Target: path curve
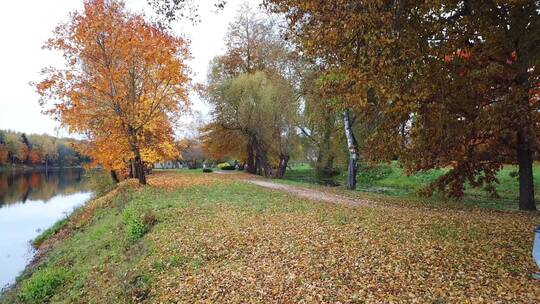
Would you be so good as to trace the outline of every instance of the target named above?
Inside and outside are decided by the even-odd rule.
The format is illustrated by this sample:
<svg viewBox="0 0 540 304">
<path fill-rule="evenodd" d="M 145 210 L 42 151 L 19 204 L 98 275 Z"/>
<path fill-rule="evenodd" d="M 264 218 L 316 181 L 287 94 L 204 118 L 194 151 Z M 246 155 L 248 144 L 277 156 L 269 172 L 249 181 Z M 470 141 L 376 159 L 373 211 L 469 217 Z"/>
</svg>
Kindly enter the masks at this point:
<svg viewBox="0 0 540 304">
<path fill-rule="evenodd" d="M 329 193 L 313 189 L 307 188 L 298 187 L 262 180 L 247 180 L 245 181 L 265 188 L 282 191 L 293 194 L 297 196 L 311 200 L 320 201 L 351 206 L 374 207 L 381 207 L 381 205 L 375 202 L 363 199 L 354 199 L 344 196 Z"/>
</svg>

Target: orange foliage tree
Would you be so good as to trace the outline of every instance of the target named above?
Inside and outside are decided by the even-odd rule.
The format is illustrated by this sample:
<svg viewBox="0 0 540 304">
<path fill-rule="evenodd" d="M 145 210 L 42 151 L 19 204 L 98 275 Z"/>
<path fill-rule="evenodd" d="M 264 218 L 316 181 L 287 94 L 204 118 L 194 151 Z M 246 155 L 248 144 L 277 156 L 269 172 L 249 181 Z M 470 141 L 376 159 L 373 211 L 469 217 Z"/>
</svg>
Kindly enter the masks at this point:
<svg viewBox="0 0 540 304">
<path fill-rule="evenodd" d="M 497 173 L 506 163 L 518 164 L 519 208 L 523 210 L 536 210 L 532 161 L 540 150 L 538 87 L 540 80 L 540 45 L 537 38 L 540 34 L 540 3 L 536 1 L 522 1 L 428 0 L 424 1 L 304 0 L 265 0 L 267 7 L 273 11 L 285 14 L 291 36 L 306 56 L 321 65 L 326 73 L 322 78 L 323 88 L 335 97 L 337 106 L 348 107 L 360 113 L 362 121 L 373 126 L 368 136 L 365 154 L 375 160 L 399 159 L 409 173 L 429 170 L 435 168 L 449 168 L 447 172 L 424 190 L 425 195 L 438 191 L 452 197 L 462 197 L 467 186 L 484 188 L 492 194 L 496 195 Z"/>
<path fill-rule="evenodd" d="M 186 41 L 171 34 L 159 27 L 146 21 L 140 16 L 127 11 L 122 1 L 89 0 L 84 2 L 84 11 L 72 13 L 69 21 L 56 27 L 53 38 L 46 43 L 45 48 L 63 52 L 66 65 L 63 69 L 49 68 L 44 70 L 46 78 L 35 86 L 42 97 L 41 102 L 46 112 L 58 120 L 72 132 L 85 134 L 89 141 L 84 152 L 93 158 L 94 162 L 114 172 L 122 172 L 139 179 L 141 185 L 146 183 L 144 164 L 171 157 L 176 154 L 173 135 L 174 119 L 190 106 L 187 95 L 188 69 L 185 62 L 189 55 Z M 50 106 L 48 100 L 56 100 Z"/>
</svg>

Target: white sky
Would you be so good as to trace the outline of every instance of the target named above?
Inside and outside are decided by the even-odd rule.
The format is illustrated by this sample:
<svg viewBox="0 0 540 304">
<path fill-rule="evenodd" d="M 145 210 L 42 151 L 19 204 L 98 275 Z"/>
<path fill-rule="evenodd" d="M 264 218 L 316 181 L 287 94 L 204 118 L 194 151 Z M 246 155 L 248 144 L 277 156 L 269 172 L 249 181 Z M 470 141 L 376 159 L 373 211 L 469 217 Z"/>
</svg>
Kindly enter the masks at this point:
<svg viewBox="0 0 540 304">
<path fill-rule="evenodd" d="M 52 36 L 52 31 L 58 23 L 66 20 L 69 12 L 82 8 L 82 0 L 18 0 L 16 1 L 1 1 L 0 9 L 0 128 L 30 133 L 46 133 L 58 136 L 65 136 L 69 134 L 64 130 L 59 130 L 58 124 L 47 116 L 41 114 L 41 109 L 38 103 L 39 96 L 29 84 L 30 81 L 38 81 L 42 78 L 39 73 L 42 68 L 49 66 L 59 66 L 63 63 L 59 53 L 43 50 L 41 47 L 46 40 Z M 238 9 L 244 1 L 255 7 L 261 0 L 229 0 L 224 10 L 217 12 L 214 6 L 214 0 L 200 0 L 200 13 L 202 22 L 194 25 L 187 21 L 176 22 L 173 27 L 175 32 L 191 40 L 191 50 L 193 59 L 190 65 L 194 74 L 193 78 L 194 82 L 201 82 L 205 81 L 208 64 L 213 57 L 223 52 L 224 47 L 223 41 L 228 25 L 234 18 Z M 153 11 L 146 5 L 146 0 L 126 0 L 127 6 L 134 11 L 144 12 L 149 16 Z M 194 109 L 200 111 L 203 115 L 207 114 L 208 107 L 194 95 L 193 97 Z"/>
</svg>

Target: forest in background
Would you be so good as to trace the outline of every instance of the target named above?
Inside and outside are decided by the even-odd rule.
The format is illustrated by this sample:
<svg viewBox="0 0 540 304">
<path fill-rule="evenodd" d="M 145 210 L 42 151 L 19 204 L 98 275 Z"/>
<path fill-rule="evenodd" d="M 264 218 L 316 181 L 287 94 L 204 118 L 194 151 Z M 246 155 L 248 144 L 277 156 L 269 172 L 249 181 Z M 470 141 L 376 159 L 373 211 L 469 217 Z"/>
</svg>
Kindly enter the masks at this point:
<svg viewBox="0 0 540 304">
<path fill-rule="evenodd" d="M 40 135 L 36 134 L 29 134 L 8 130 L 0 130 L 0 168 L 5 168 L 26 166 L 33 167 L 42 167 L 46 169 L 50 167 L 67 167 L 80 166 L 81 164 L 88 163 L 90 159 L 86 156 L 80 154 L 75 147 L 81 141 L 69 138 L 59 138 L 44 134 Z"/>
</svg>

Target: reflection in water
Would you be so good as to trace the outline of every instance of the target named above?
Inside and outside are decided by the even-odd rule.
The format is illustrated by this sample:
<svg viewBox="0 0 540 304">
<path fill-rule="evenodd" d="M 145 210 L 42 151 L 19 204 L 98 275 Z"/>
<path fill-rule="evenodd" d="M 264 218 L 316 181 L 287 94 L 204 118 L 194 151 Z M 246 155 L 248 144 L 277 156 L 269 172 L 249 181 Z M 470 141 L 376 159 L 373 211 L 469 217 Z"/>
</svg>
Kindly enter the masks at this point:
<svg viewBox="0 0 540 304">
<path fill-rule="evenodd" d="M 72 194 L 88 190 L 87 184 L 83 177 L 83 170 L 79 169 L 64 169 L 45 172 L 10 172 L 0 173 L 0 206 L 8 204 L 24 202 L 28 200 L 39 200 L 47 202 L 52 198 L 60 194 Z"/>
<path fill-rule="evenodd" d="M 14 281 L 15 277 L 21 272 L 32 257 L 33 253 L 30 243 L 42 231 L 64 217 L 91 197 L 87 184 L 83 176 L 83 171 L 79 169 L 66 169 L 49 172 L 7 173 L 0 173 L 0 288 Z"/>
</svg>

